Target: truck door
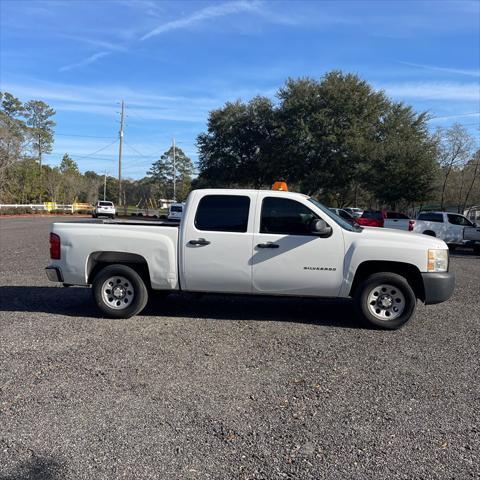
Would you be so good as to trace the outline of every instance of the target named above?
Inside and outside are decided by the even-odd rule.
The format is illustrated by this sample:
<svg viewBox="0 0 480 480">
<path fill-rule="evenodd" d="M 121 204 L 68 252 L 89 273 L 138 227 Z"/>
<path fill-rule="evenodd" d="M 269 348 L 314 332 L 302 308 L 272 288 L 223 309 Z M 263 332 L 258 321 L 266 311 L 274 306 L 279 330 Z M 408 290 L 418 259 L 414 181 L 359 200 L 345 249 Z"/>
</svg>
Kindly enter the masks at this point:
<svg viewBox="0 0 480 480">
<path fill-rule="evenodd" d="M 182 262 L 183 283 L 182 288 L 189 291 L 251 293 L 252 273 L 251 263 L 253 228 L 253 216 L 249 212 L 254 209 L 256 192 L 248 192 L 244 194 L 206 194 L 192 204 L 186 209 L 188 217 L 184 219 L 184 229 L 182 251 L 183 255 Z"/>
<path fill-rule="evenodd" d="M 253 241 L 253 293 L 265 294 L 299 295 L 312 296 L 338 296 L 343 280 L 344 248 L 344 240 L 341 227 L 324 214 L 316 213 L 307 204 L 308 200 L 302 203 L 296 200 L 259 193 L 255 230 Z M 322 238 L 311 233 L 310 225 L 312 220 L 322 217 L 332 228 L 332 234 L 327 238 Z"/>
<path fill-rule="evenodd" d="M 465 227 L 473 227 L 473 223 L 468 220 L 467 218 L 462 215 L 458 214 L 447 214 L 448 222 L 448 235 L 444 242 L 450 243 L 459 244 L 463 242 L 464 238 L 464 231 Z"/>
</svg>

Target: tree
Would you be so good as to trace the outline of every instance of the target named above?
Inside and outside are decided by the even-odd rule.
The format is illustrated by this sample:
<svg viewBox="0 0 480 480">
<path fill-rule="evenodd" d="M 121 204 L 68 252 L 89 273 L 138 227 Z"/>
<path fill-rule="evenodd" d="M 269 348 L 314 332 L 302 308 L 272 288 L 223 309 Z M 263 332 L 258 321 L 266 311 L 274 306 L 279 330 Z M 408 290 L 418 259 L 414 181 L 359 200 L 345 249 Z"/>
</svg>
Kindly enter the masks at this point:
<svg viewBox="0 0 480 480">
<path fill-rule="evenodd" d="M 436 135 L 439 151 L 438 156 L 438 160 L 443 176 L 441 191 L 440 206 L 443 211 L 445 204 L 445 197 L 447 184 L 452 173 L 459 168 L 463 168 L 470 157 L 473 150 L 474 143 L 472 138 L 464 127 L 458 124 L 454 124 L 450 129 L 438 129 Z"/>
<path fill-rule="evenodd" d="M 228 102 L 224 107 L 210 113 L 208 124 L 208 131 L 199 135 L 197 140 L 200 156 L 200 182 L 204 179 L 208 179 L 210 184 L 217 185 L 243 185 L 258 188 L 272 182 L 281 172 L 274 172 L 275 144 L 276 115 L 271 100 L 264 97 L 256 97 L 247 104 L 239 102 Z"/>
<path fill-rule="evenodd" d="M 388 107 L 388 102 L 383 92 L 375 92 L 371 86 L 356 75 L 334 71 L 327 74 L 319 81 L 308 78 L 295 80 L 289 79 L 279 91 L 278 96 L 281 102 L 279 106 L 280 129 L 279 136 L 281 157 L 283 161 L 280 169 L 285 173 L 287 180 L 299 183 L 302 191 L 309 194 L 320 194 L 325 195 L 353 189 L 352 184 L 362 170 L 364 165 L 370 162 L 381 117 Z"/>
<path fill-rule="evenodd" d="M 58 201 L 62 188 L 62 175 L 57 167 L 51 167 L 47 165 L 42 166 L 43 174 L 43 184 L 49 201 L 56 202 Z"/>
<path fill-rule="evenodd" d="M 62 174 L 62 180 L 64 203 L 70 204 L 75 202 L 78 196 L 84 187 L 83 183 L 84 183 L 77 164 L 66 152 L 62 158 L 59 168 L 59 172 Z"/>
<path fill-rule="evenodd" d="M 411 108 L 399 103 L 392 103 L 383 119 L 375 152 L 363 177 L 363 185 L 369 189 L 382 204 L 388 205 L 395 210 L 400 202 L 409 204 L 429 198 L 434 187 L 432 180 L 435 176 L 436 164 L 437 146 L 434 138 L 429 135 L 427 124 L 428 118 L 425 113 L 417 114 Z"/>
<path fill-rule="evenodd" d="M 77 163 L 67 154 L 69 153 L 65 153 L 62 158 L 59 168 L 60 172 L 65 175 L 79 175 L 80 173 Z"/>
<path fill-rule="evenodd" d="M 464 170 L 466 170 L 471 178 L 468 186 L 466 192 L 462 207 L 459 212 L 463 212 L 466 208 L 468 204 L 469 199 L 476 181 L 480 176 L 480 150 L 477 150 L 474 156 L 470 162 L 469 161 Z"/>
<path fill-rule="evenodd" d="M 186 197 L 190 189 L 194 168 L 192 161 L 180 148 L 175 147 L 175 181 L 176 199 L 174 196 L 174 190 L 173 186 L 174 180 L 174 152 L 173 146 L 161 156 L 160 159 L 153 163 L 150 169 L 147 173 L 151 181 L 156 186 L 156 194 L 163 198 L 174 198 L 173 200 L 183 201 Z"/>
<path fill-rule="evenodd" d="M 247 103 L 238 101 L 211 112 L 208 121 L 208 130 L 197 137 L 200 172 L 196 186 L 253 186 L 259 188 L 271 185 L 274 180 L 285 180 L 294 188 L 311 195 L 319 195 L 327 201 L 341 206 L 350 201 L 357 202 L 359 193 L 364 197 L 375 195 L 382 201 L 393 203 L 410 201 L 415 194 L 423 198 L 430 192 L 429 176 L 435 169 L 434 156 L 435 148 L 426 126 L 426 114 L 417 114 L 410 108 L 394 102 L 356 75 L 334 71 L 327 74 L 318 81 L 310 78 L 289 79 L 277 94 L 279 102 L 275 105 L 269 99 L 257 97 Z M 378 185 L 377 177 L 382 177 L 391 184 Z"/>
<path fill-rule="evenodd" d="M 25 116 L 27 120 L 27 124 L 30 128 L 30 134 L 32 138 L 32 142 L 33 150 L 36 152 L 40 168 L 42 164 L 42 155 L 45 153 L 51 153 L 54 140 L 54 128 L 56 124 L 52 118 L 55 114 L 55 110 L 42 101 L 36 100 L 31 100 L 25 104 Z"/>
<path fill-rule="evenodd" d="M 21 118 L 24 112 L 23 106 L 19 99 L 7 92 L 0 92 L 0 194 L 4 193 L 6 187 L 5 182 L 6 170 L 15 162 L 19 160 L 23 152 L 25 140 L 26 128 L 25 122 Z"/>
</svg>

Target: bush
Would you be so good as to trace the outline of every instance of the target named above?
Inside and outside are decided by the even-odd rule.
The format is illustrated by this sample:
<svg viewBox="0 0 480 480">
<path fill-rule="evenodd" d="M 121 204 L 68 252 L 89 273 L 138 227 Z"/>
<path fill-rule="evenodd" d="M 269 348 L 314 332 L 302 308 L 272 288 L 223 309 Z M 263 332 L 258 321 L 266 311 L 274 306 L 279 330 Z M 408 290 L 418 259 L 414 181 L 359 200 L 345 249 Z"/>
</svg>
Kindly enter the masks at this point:
<svg viewBox="0 0 480 480">
<path fill-rule="evenodd" d="M 0 211 L 0 215 L 12 215 L 29 214 L 36 213 L 35 211 L 28 207 L 21 207 L 17 208 L 11 207 L 7 207 L 9 208 L 1 208 Z"/>
</svg>

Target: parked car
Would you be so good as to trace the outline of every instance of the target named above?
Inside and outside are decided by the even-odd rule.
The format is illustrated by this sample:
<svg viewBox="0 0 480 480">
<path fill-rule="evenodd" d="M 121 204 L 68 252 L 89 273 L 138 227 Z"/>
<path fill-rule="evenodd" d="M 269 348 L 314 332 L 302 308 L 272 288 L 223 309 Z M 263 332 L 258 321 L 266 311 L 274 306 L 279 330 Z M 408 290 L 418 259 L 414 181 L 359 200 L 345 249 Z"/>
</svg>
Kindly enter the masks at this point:
<svg viewBox="0 0 480 480">
<path fill-rule="evenodd" d="M 406 214 L 401 213 L 397 212 L 393 212 L 387 211 L 385 215 L 383 227 L 388 228 L 403 230 L 412 231 L 414 230 L 415 220 L 410 219 Z"/>
<path fill-rule="evenodd" d="M 430 211 L 428 212 L 421 212 L 418 214 L 414 228 L 414 232 L 420 233 L 440 238 L 444 241 L 453 249 L 458 246 L 463 246 L 472 247 L 476 253 L 480 253 L 480 226 L 466 218 L 464 215 L 453 213 L 437 211 Z"/>
<path fill-rule="evenodd" d="M 362 213 L 361 217 L 356 219 L 358 224 L 363 226 L 374 227 L 384 227 L 384 221 L 386 217 L 385 212 L 381 211 L 373 210 L 367 210 Z"/>
<path fill-rule="evenodd" d="M 349 213 L 355 218 L 357 218 L 361 217 L 364 211 L 364 210 L 361 209 L 356 207 L 347 207 L 343 209 L 345 210 Z"/>
<path fill-rule="evenodd" d="M 183 215 L 184 204 L 182 203 L 175 203 L 171 205 L 170 205 L 167 216 L 168 220 L 181 220 L 181 219 Z"/>
<path fill-rule="evenodd" d="M 116 209 L 113 203 L 114 202 L 106 201 L 98 201 L 93 210 L 92 215 L 93 218 L 97 218 L 101 216 L 105 216 L 107 217 L 114 218 L 116 214 Z"/>
<path fill-rule="evenodd" d="M 353 224 L 357 223 L 356 218 L 344 209 L 336 208 L 329 208 L 330 212 L 331 211 L 342 218 L 349 223 L 353 225 Z"/>
<path fill-rule="evenodd" d="M 106 224 L 73 222 L 54 223 L 50 237 L 51 262 L 46 271 L 48 279 L 70 285 L 92 286 L 94 301 L 104 316 L 115 318 L 128 318 L 141 312 L 146 305 L 150 289 L 167 293 L 181 291 L 232 294 L 353 298 L 359 317 L 370 324 L 389 329 L 397 329 L 408 321 L 414 313 L 418 299 L 427 304 L 443 302 L 450 297 L 454 289 L 454 275 L 449 270 L 449 254 L 447 245 L 438 238 L 385 229 L 368 229 L 349 224 L 311 197 L 287 191 L 228 189 L 193 190 L 189 195 L 182 221 L 178 224 L 156 222 L 152 224 L 141 220 L 120 220 Z"/>
</svg>

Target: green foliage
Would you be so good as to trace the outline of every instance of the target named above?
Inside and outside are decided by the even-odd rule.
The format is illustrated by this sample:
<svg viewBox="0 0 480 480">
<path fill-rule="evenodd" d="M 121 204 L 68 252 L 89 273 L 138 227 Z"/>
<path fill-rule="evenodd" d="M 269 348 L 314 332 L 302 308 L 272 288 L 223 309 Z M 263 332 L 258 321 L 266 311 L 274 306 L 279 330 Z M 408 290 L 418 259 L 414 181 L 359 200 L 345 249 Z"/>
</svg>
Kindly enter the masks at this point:
<svg viewBox="0 0 480 480">
<path fill-rule="evenodd" d="M 25 104 L 24 109 L 26 121 L 27 125 L 30 127 L 29 132 L 32 139 L 32 146 L 37 155 L 40 162 L 44 153 L 51 153 L 54 140 L 54 128 L 56 124 L 52 118 L 55 114 L 55 110 L 42 101 L 36 100 L 31 100 Z"/>
<path fill-rule="evenodd" d="M 64 174 L 65 175 L 79 175 L 80 173 L 77 163 L 67 154 L 69 153 L 65 153 L 62 158 L 59 168 L 60 173 Z"/>
<path fill-rule="evenodd" d="M 275 145 L 273 141 L 276 125 L 276 113 L 270 100 L 264 97 L 256 97 L 246 104 L 240 102 L 228 103 L 222 108 L 211 112 L 208 121 L 208 132 L 200 134 L 197 140 L 200 156 L 200 162 L 201 180 L 208 179 L 211 186 L 241 185 L 259 187 L 275 179 L 275 173 L 272 169 L 275 159 Z"/>
<path fill-rule="evenodd" d="M 148 192 L 159 198 L 173 198 L 174 168 L 174 153 L 173 146 L 167 151 L 161 155 L 160 159 L 153 163 L 147 174 L 150 178 L 149 184 L 154 187 Z M 192 161 L 180 148 L 175 147 L 175 175 L 176 201 L 183 201 L 186 197 L 190 189 L 194 167 Z M 142 186 L 146 189 L 147 185 L 143 181 Z"/>
<path fill-rule="evenodd" d="M 275 105 L 266 98 L 258 97 L 245 104 L 238 100 L 210 113 L 207 132 L 200 134 L 197 139 L 200 157 L 200 173 L 196 185 L 226 186 L 230 185 L 268 187 L 276 180 L 284 180 L 311 195 L 317 195 L 340 204 L 353 200 L 352 192 L 363 190 L 381 201 L 392 205 L 402 201 L 407 202 L 414 198 L 422 199 L 430 194 L 431 177 L 435 172 L 435 144 L 426 128 L 426 115 L 414 113 L 410 108 L 393 102 L 356 75 L 334 71 L 327 74 L 319 81 L 309 78 L 289 79 L 277 94 L 279 102 Z"/>
</svg>

